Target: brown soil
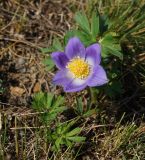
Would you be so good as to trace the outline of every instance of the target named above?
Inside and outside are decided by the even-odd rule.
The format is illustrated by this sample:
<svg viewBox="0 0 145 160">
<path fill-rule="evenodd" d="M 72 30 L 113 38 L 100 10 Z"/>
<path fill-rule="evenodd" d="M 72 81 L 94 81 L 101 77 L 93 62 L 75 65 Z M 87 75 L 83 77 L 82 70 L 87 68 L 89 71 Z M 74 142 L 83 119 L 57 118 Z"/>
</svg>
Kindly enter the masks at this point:
<svg viewBox="0 0 145 160">
<path fill-rule="evenodd" d="M 52 74 L 49 72 L 44 70 L 44 67 L 42 63 L 42 59 L 44 58 L 39 48 L 51 46 L 50 45 L 54 36 L 62 37 L 65 31 L 69 29 L 72 18 L 72 13 L 69 8 L 69 4 L 63 1 L 25 1 L 2 1 L 0 4 L 0 20 L 1 24 L 0 29 L 0 78 L 2 81 L 2 86 L 5 91 L 3 95 L 1 95 L 0 100 L 4 107 L 11 106 L 29 106 L 32 94 L 41 90 L 46 91 L 52 91 L 52 86 L 51 82 Z"/>
</svg>

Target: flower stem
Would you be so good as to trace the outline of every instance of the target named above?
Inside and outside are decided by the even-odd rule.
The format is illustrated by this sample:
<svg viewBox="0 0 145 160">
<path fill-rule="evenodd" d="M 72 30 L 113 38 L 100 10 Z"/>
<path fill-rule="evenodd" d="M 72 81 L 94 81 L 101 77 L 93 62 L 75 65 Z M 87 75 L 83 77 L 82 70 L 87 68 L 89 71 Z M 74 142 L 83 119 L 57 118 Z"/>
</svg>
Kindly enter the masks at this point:
<svg viewBox="0 0 145 160">
<path fill-rule="evenodd" d="M 92 104 L 97 104 L 97 98 L 98 90 L 95 88 L 93 88 L 89 87 L 91 99 L 91 104 L 94 105 Z"/>
</svg>

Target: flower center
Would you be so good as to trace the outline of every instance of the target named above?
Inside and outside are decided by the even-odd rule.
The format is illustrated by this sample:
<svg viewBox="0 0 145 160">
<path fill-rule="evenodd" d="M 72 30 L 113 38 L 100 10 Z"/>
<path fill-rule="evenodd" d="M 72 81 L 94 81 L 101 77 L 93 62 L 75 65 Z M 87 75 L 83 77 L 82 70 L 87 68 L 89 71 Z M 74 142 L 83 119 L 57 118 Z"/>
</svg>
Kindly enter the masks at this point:
<svg viewBox="0 0 145 160">
<path fill-rule="evenodd" d="M 72 74 L 73 72 L 74 77 L 77 78 L 83 79 L 87 77 L 88 76 L 90 72 L 90 68 L 89 64 L 84 61 L 85 60 L 80 58 L 80 57 L 76 57 L 72 59 L 67 65 L 67 67 Z"/>
</svg>

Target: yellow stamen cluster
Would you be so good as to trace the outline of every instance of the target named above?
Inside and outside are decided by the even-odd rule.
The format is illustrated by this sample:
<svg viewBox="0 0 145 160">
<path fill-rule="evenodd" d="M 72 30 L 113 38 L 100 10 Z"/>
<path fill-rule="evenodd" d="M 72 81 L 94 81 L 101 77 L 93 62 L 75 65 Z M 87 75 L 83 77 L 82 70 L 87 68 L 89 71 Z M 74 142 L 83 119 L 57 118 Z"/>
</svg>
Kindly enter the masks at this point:
<svg viewBox="0 0 145 160">
<path fill-rule="evenodd" d="M 67 65 L 67 67 L 69 70 L 74 76 L 76 78 L 84 79 L 85 78 L 89 75 L 90 71 L 90 67 L 88 63 L 86 63 L 83 59 L 79 57 L 76 57 L 70 61 Z"/>
</svg>

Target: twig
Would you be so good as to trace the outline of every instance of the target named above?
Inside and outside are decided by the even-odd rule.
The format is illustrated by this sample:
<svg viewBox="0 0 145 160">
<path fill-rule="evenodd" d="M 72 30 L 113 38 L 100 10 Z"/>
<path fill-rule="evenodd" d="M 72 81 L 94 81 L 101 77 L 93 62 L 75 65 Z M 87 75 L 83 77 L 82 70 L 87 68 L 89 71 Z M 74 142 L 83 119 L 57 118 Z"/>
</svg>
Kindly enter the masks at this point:
<svg viewBox="0 0 145 160">
<path fill-rule="evenodd" d="M 18 43 L 22 43 L 35 48 L 40 49 L 42 48 L 33 43 L 27 41 L 19 40 L 8 38 L 0 38 L 0 40 L 7 41 L 15 42 Z"/>
</svg>

